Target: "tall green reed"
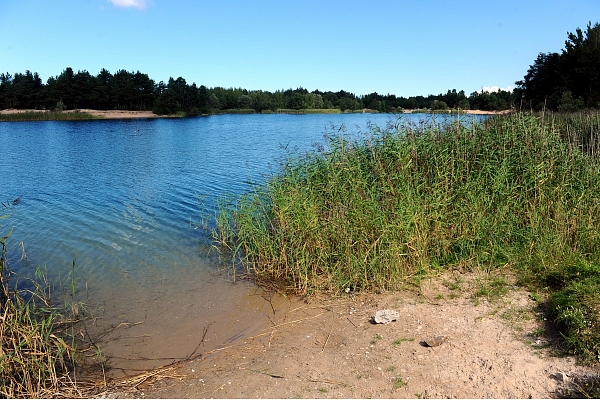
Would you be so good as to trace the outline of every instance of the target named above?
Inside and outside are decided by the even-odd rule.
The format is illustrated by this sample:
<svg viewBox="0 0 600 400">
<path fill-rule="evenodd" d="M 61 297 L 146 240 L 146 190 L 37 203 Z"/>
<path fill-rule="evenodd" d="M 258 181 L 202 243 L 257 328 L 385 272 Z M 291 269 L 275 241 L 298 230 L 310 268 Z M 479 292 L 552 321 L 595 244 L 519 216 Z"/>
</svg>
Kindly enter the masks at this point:
<svg viewBox="0 0 600 400">
<path fill-rule="evenodd" d="M 274 280 L 300 293 L 317 290 L 394 288 L 406 278 L 455 265 L 492 268 L 514 261 L 513 253 L 530 252 L 542 243 L 554 252 L 584 246 L 589 249 L 597 244 L 596 216 L 589 211 L 598 197 L 598 167 L 562 141 L 559 133 L 543 125 L 537 118 L 523 114 L 490 119 L 486 124 L 404 125 L 395 130 L 375 128 L 371 135 L 357 142 L 334 136 L 327 151 L 289 157 L 280 175 L 271 177 L 265 185 L 238 199 L 235 210 L 222 213 L 220 227 L 222 242 L 235 249 L 259 279 Z"/>
<path fill-rule="evenodd" d="M 500 267 L 512 269 L 523 284 L 535 285 L 550 292 L 549 312 L 562 328 L 570 350 L 600 358 L 600 295 L 595 280 L 584 281 L 579 277 L 600 275 L 600 169 L 597 160 L 598 117 L 565 116 L 560 118 L 522 114 L 492 117 L 483 123 L 463 124 L 459 120 L 443 125 L 430 122 L 415 124 L 396 123 L 387 128 L 371 127 L 369 134 L 358 140 L 348 140 L 343 135 L 331 138 L 326 151 L 292 155 L 283 163 L 281 172 L 221 210 L 215 236 L 259 281 L 303 295 L 321 291 L 337 293 L 344 291 L 393 289 L 435 271 L 453 268 L 492 271 Z M 580 314 L 585 316 L 586 330 L 581 327 Z"/>
<path fill-rule="evenodd" d="M 102 117 L 95 116 L 91 114 L 79 111 L 68 112 L 50 111 L 22 111 L 24 112 L 8 113 L 0 113 L 0 121 L 11 122 L 32 121 L 55 120 L 66 120 L 71 121 L 82 120 L 101 119 Z"/>
<path fill-rule="evenodd" d="M 64 338 L 68 336 L 66 329 L 73 326 L 73 320 L 52 305 L 47 295 L 47 289 L 35 281 L 30 281 L 32 289 L 20 289 L 19 284 L 22 280 L 10 271 L 7 254 L 7 241 L 11 232 L 0 238 L 0 345 L 0 397 L 12 398 L 67 397 L 81 397 L 82 393 L 78 389 L 74 369 L 76 354 L 74 346 L 66 343 Z"/>
</svg>

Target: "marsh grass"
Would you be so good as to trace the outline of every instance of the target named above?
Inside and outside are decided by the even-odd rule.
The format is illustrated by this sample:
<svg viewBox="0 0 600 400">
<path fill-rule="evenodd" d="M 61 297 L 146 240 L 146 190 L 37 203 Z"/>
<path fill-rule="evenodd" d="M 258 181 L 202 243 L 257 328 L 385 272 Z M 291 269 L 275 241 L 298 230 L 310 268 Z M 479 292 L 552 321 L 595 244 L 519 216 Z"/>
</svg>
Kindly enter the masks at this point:
<svg viewBox="0 0 600 400">
<path fill-rule="evenodd" d="M 600 192 L 600 172 L 598 159 L 598 115 L 532 115 L 520 113 L 493 117 L 482 123 L 463 124 L 458 118 L 445 124 L 428 123 L 406 124 L 400 120 L 383 129 L 372 125 L 362 139 L 350 141 L 342 135 L 331 138 L 326 149 L 306 154 L 292 154 L 283 162 L 281 172 L 269 178 L 265 184 L 221 207 L 213 237 L 218 247 L 225 249 L 261 283 L 277 286 L 281 290 L 307 295 L 320 291 L 335 293 L 396 289 L 408 284 L 418 284 L 423 277 L 449 268 L 490 273 L 501 269 L 511 271 L 520 278 L 518 283 L 549 293 L 548 308 L 550 315 L 563 331 L 565 349 L 595 360 L 600 358 Z M 480 296 L 501 295 L 506 289 L 505 282 L 493 279 L 481 285 Z"/>
<path fill-rule="evenodd" d="M 27 286 L 33 289 L 20 289 L 18 284 L 24 280 L 11 273 L 7 261 L 6 242 L 10 233 L 0 239 L 0 355 L 0 397 L 7 398 L 74 397 L 83 397 L 78 388 L 75 371 L 76 359 L 80 354 L 74 348 L 75 337 L 73 328 L 76 318 L 67 318 L 67 314 L 50 304 L 47 288 L 30 279 Z"/>
<path fill-rule="evenodd" d="M 28 112 L 4 113 L 0 113 L 0 121 L 9 122 L 32 121 L 57 120 L 68 120 L 66 121 L 99 119 L 103 118 L 88 113 L 77 111 L 70 112 L 58 111 L 26 111 Z"/>
<path fill-rule="evenodd" d="M 221 110 L 217 113 L 220 114 L 255 114 L 256 112 L 257 111 L 251 108 L 248 109 L 243 108 L 239 109 L 231 109 Z"/>
<path fill-rule="evenodd" d="M 340 109 L 277 109 L 274 113 L 281 114 L 339 114 L 341 113 Z"/>
</svg>

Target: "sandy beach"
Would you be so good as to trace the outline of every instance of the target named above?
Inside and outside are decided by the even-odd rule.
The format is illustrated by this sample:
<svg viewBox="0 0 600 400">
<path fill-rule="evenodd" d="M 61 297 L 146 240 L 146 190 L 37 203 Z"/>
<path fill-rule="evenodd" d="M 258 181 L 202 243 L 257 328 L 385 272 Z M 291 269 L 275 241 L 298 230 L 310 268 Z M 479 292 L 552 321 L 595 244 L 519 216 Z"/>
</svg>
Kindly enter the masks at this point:
<svg viewBox="0 0 600 400">
<path fill-rule="evenodd" d="M 150 111 L 138 111 L 104 110 L 80 109 L 79 111 L 101 117 L 105 119 L 121 119 L 144 118 L 159 118 L 162 117 Z"/>
<path fill-rule="evenodd" d="M 157 115 L 150 111 L 138 111 L 116 110 L 104 110 L 82 109 L 76 110 L 68 110 L 63 112 L 77 112 L 77 111 L 86 113 L 105 119 L 124 119 L 147 118 L 168 118 L 173 116 L 163 115 Z M 508 110 L 504 111 L 494 111 L 472 110 L 462 110 L 465 114 L 478 115 L 489 115 L 502 114 L 508 112 Z M 0 110 L 0 114 L 11 114 L 27 112 L 43 112 L 46 110 L 37 110 L 29 109 L 25 110 L 13 109 L 6 109 L 4 110 Z M 411 113 L 415 110 L 403 110 L 403 113 Z"/>
</svg>

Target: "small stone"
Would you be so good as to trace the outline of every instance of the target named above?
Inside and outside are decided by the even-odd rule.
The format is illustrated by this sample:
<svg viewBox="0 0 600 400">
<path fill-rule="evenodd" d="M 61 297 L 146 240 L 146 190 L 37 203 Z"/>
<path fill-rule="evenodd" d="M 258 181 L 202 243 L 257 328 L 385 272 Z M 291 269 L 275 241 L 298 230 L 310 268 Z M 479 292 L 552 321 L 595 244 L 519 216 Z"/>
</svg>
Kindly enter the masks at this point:
<svg viewBox="0 0 600 400">
<path fill-rule="evenodd" d="M 444 343 L 448 340 L 448 336 L 446 335 L 440 335 L 433 338 L 428 338 L 423 341 L 430 347 L 435 347 L 439 346 Z"/>
<path fill-rule="evenodd" d="M 394 310 L 387 309 L 385 310 L 380 310 L 376 312 L 375 316 L 371 317 L 375 324 L 386 324 L 395 321 L 399 318 L 399 314 L 398 312 Z"/>
</svg>

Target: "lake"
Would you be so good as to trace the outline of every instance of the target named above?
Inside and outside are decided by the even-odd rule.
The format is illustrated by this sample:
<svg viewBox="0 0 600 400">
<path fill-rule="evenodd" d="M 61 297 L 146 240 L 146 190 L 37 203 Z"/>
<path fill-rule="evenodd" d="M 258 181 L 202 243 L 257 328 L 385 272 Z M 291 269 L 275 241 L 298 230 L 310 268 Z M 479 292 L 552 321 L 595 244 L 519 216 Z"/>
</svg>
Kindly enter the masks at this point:
<svg viewBox="0 0 600 400">
<path fill-rule="evenodd" d="M 383 127 L 396 117 L 384 114 L 276 115 L 225 115 L 178 119 L 54 121 L 10 123 L 0 122 L 0 201 L 7 205 L 22 195 L 21 203 L 2 210 L 11 216 L 1 222 L 0 235 L 14 228 L 9 241 L 9 261 L 12 269 L 26 276 L 33 276 L 39 265 L 45 269 L 59 296 L 69 301 L 71 294 L 70 276 L 75 276 L 76 298 L 93 318 L 86 322 L 86 328 L 94 335 L 115 369 L 144 368 L 167 364 L 174 359 L 189 356 L 204 337 L 205 349 L 215 348 L 251 333 L 271 310 L 267 295 L 245 280 L 235 282 L 219 262 L 207 239 L 207 232 L 198 226 L 202 214 L 214 214 L 214 200 L 227 193 L 242 193 L 271 173 L 277 172 L 280 159 L 289 151 L 309 151 L 315 143 L 324 143 L 324 134 L 337 132 L 344 125 L 348 136 L 357 137 L 371 122 Z M 402 116 L 403 120 L 416 122 L 433 117 L 419 114 Z"/>
</svg>

